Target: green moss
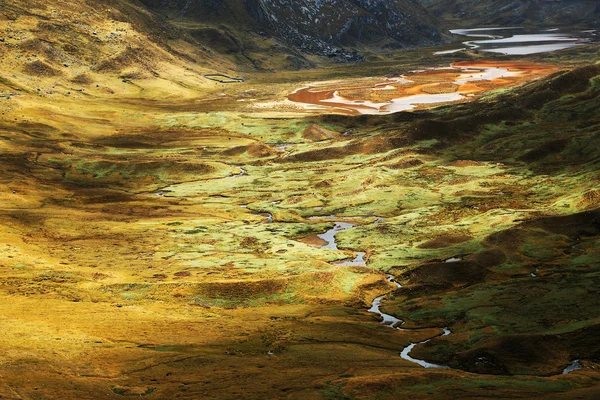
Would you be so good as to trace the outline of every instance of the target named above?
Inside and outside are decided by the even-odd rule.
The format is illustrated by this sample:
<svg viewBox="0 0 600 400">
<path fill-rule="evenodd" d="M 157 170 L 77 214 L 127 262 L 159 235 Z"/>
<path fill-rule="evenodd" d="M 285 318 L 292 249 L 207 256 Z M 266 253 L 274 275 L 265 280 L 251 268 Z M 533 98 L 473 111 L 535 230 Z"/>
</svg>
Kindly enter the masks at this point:
<svg viewBox="0 0 600 400">
<path fill-rule="evenodd" d="M 344 394 L 343 387 L 330 383 L 332 382 L 327 382 L 321 390 L 321 394 L 324 399 L 331 400 L 351 400 L 355 398 L 352 396 L 348 396 Z"/>
<path fill-rule="evenodd" d="M 190 230 L 184 232 L 184 234 L 189 235 L 193 235 L 202 233 L 206 233 L 208 230 L 208 228 L 203 226 L 196 226 L 196 227 Z"/>
</svg>

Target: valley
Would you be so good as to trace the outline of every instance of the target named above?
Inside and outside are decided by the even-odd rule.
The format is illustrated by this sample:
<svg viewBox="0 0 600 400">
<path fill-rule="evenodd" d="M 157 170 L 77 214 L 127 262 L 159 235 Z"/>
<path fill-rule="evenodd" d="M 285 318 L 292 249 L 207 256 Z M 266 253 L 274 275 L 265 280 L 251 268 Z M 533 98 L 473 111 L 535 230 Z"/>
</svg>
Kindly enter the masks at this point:
<svg viewBox="0 0 600 400">
<path fill-rule="evenodd" d="M 433 46 L 365 51 L 362 63 L 340 63 L 338 55 L 353 54 L 342 39 L 336 58 L 298 50 L 295 45 L 251 32 L 241 39 L 230 25 L 198 27 L 205 22 L 176 19 L 184 2 L 172 2 L 165 17 L 131 2 L 66 4 L 22 3 L 10 0 L 0 15 L 0 286 L 0 398 L 5 399 L 271 399 L 425 399 L 492 398 L 595 399 L 600 393 L 599 297 L 600 267 L 600 158 L 600 46 L 592 42 L 552 52 L 506 55 L 473 50 L 441 53 L 462 46 L 463 36 Z M 221 15 L 220 7 L 191 13 Z M 315 68 L 288 68 L 296 62 L 315 64 Z M 215 42 L 231 47 L 219 56 Z"/>
</svg>

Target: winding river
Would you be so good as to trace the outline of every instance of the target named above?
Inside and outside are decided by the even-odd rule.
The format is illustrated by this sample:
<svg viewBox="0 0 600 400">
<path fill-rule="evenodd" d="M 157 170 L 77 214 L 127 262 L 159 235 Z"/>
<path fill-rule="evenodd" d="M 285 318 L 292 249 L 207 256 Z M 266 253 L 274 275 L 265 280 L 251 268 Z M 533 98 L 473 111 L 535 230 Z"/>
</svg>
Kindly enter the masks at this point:
<svg viewBox="0 0 600 400">
<path fill-rule="evenodd" d="M 373 299 L 370 307 L 367 311 L 370 313 L 377 314 L 381 320 L 381 324 L 392 329 L 403 331 L 419 331 L 419 328 L 411 329 L 402 328 L 404 321 L 392 315 L 385 313 L 381 310 L 381 306 L 384 299 L 392 292 L 388 292 Z M 450 328 L 444 327 L 441 334 L 419 342 L 412 342 L 403 349 L 399 354 L 401 358 L 425 368 L 436 369 L 450 369 L 451 367 L 446 365 L 431 363 L 424 360 L 415 358 L 410 355 L 413 349 L 418 345 L 427 343 L 435 337 L 452 335 Z M 339 233 L 357 226 L 351 223 L 341 221 L 337 221 L 332 228 L 317 236 L 325 242 L 320 248 L 325 249 L 340 250 L 337 242 L 336 237 Z M 333 263 L 333 265 L 344 267 L 342 266 L 367 267 L 366 253 L 362 252 L 354 252 L 354 258 Z M 575 359 L 563 369 L 562 374 L 565 375 L 583 368 L 580 359 Z M 400 283 L 395 280 L 395 276 L 391 274 L 387 274 L 386 280 L 395 286 L 395 290 L 403 287 Z M 329 216 L 311 217 L 310 220 L 333 219 L 337 219 L 337 216 Z M 263 213 L 259 214 L 267 217 L 266 223 L 272 223 L 273 219 L 271 214 Z M 445 261 L 450 262 L 460 261 L 459 258 L 452 258 Z M 372 225 L 378 224 L 384 219 L 378 218 Z M 247 173 L 241 168 L 239 168 L 242 176 Z M 247 205 L 241 205 L 242 208 L 247 209 Z"/>
<path fill-rule="evenodd" d="M 384 313 L 381 309 L 382 301 L 392 292 L 388 292 L 375 298 L 372 302 L 368 312 L 376 314 L 381 318 L 381 324 L 390 328 L 402 331 L 417 331 L 420 329 L 406 329 L 402 328 L 404 321 L 392 315 Z M 353 228 L 355 225 L 345 222 L 335 222 L 335 226 L 322 234 L 317 236 L 326 242 L 321 248 L 339 250 L 336 239 L 336 235 L 346 230 Z M 400 356 L 403 359 L 416 364 L 424 368 L 439 369 L 450 369 L 451 367 L 446 365 L 431 363 L 424 360 L 415 358 L 410 355 L 412 351 L 417 345 L 424 344 L 433 339 L 433 338 L 418 342 L 412 342 L 401 351 Z M 355 258 L 350 261 L 343 261 L 334 263 L 334 265 L 341 266 L 359 266 L 366 267 L 367 263 L 364 252 L 355 252 Z M 583 368 L 579 359 L 572 361 L 561 373 L 565 375 Z M 399 289 L 403 286 L 395 280 L 395 276 L 391 274 L 387 274 L 387 281 L 395 285 L 395 289 Z M 447 336 L 452 333 L 450 328 L 444 327 L 441 334 L 433 337 L 443 336 Z M 334 216 L 327 216 L 323 217 L 314 217 L 310 219 L 328 219 L 337 218 Z M 452 262 L 460 261 L 460 258 L 452 258 L 445 261 Z M 382 219 L 380 218 L 371 224 L 376 224 L 380 223 Z"/>
<path fill-rule="evenodd" d="M 390 328 L 404 331 L 408 330 L 402 328 L 404 321 L 399 319 L 392 315 L 384 313 L 381 309 L 382 300 L 390 293 L 386 293 L 377 297 L 373 300 L 368 312 L 376 314 L 380 316 L 382 324 Z M 346 230 L 354 227 L 355 225 L 344 222 L 335 222 L 335 226 L 322 234 L 317 236 L 326 242 L 321 248 L 339 250 L 336 239 L 336 235 Z M 402 350 L 400 357 L 406 360 L 419 365 L 425 368 L 433 368 L 446 369 L 450 368 L 449 366 L 430 363 L 424 360 L 416 359 L 409 355 L 416 345 L 427 343 L 431 338 L 424 341 L 411 343 Z M 334 263 L 334 265 L 341 266 L 359 266 L 366 267 L 365 252 L 355 252 L 355 258 L 350 261 L 343 261 Z M 403 286 L 396 281 L 394 275 L 387 274 L 387 281 L 395 285 L 397 289 Z M 447 328 L 442 328 L 443 332 L 442 336 L 450 335 L 451 331 Z M 379 223 L 382 218 L 378 218 L 373 224 Z"/>
<path fill-rule="evenodd" d="M 374 299 L 371 306 L 368 310 L 368 312 L 376 314 L 380 316 L 381 320 L 381 324 L 393 328 L 400 330 L 405 330 L 400 326 L 405 322 L 389 314 L 383 313 L 380 308 L 383 300 L 388 295 L 386 294 L 378 296 Z M 393 275 L 388 275 L 388 282 L 395 284 L 397 288 L 403 287 L 395 281 Z"/>
</svg>

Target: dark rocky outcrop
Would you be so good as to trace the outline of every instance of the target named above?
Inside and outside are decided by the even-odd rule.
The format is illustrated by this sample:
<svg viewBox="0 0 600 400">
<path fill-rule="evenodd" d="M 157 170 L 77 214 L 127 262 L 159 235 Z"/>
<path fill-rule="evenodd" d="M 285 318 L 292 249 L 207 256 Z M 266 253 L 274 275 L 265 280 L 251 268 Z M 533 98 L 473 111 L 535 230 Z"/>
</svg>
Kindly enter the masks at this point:
<svg viewBox="0 0 600 400">
<path fill-rule="evenodd" d="M 226 24 L 249 30 L 267 36 L 271 36 L 291 46 L 304 52 L 338 59 L 342 61 L 358 61 L 363 58 L 353 49 L 347 49 L 360 45 L 376 45 L 380 47 L 403 48 L 439 44 L 442 40 L 442 36 L 438 30 L 435 19 L 417 2 L 405 0 L 231 0 L 141 0 L 144 4 L 178 18 L 190 19 L 212 24 Z"/>
<path fill-rule="evenodd" d="M 576 25 L 598 27 L 600 23 L 600 2 L 593 0 L 561 0 L 557 1 L 543 0 L 500 0 L 496 1 L 464 0 L 420 0 L 432 13 L 446 22 L 453 25 L 457 22 L 462 22 L 466 26 L 484 25 L 493 26 L 548 25 Z"/>
</svg>

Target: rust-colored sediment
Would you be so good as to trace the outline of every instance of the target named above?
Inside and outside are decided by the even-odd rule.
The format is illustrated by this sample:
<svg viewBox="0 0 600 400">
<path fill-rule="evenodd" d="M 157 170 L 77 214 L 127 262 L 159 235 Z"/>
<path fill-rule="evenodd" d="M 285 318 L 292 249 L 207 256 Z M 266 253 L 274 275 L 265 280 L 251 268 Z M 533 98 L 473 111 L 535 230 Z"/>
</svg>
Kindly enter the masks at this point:
<svg viewBox="0 0 600 400">
<path fill-rule="evenodd" d="M 334 88 L 328 87 L 324 91 L 312 86 L 298 90 L 288 96 L 289 100 L 296 103 L 317 105 L 327 107 L 328 111 L 352 115 L 359 114 L 376 109 L 367 105 L 332 102 L 335 92 L 351 101 L 358 100 L 378 102 L 384 103 L 391 100 L 415 95 L 436 94 L 436 89 L 443 90 L 447 93 L 451 84 L 457 86 L 454 92 L 470 96 L 459 101 L 471 101 L 491 90 L 513 87 L 548 75 L 559 70 L 555 65 L 526 62 L 512 62 L 490 61 L 465 61 L 454 63 L 450 67 L 465 68 L 504 68 L 512 72 L 517 72 L 517 75 L 489 80 L 472 81 L 459 84 L 455 84 L 456 78 L 465 73 L 452 69 L 440 69 L 421 71 L 406 75 L 406 78 L 414 81 L 409 83 L 398 83 L 384 80 L 373 85 L 365 85 L 361 86 L 350 80 Z M 374 96 L 372 89 L 384 85 L 394 86 L 395 90 L 380 91 Z M 418 109 L 430 107 L 441 103 L 419 104 Z"/>
<path fill-rule="evenodd" d="M 321 247 L 327 244 L 327 242 L 316 235 L 312 235 L 303 238 L 299 240 L 301 242 L 314 247 Z"/>
</svg>

